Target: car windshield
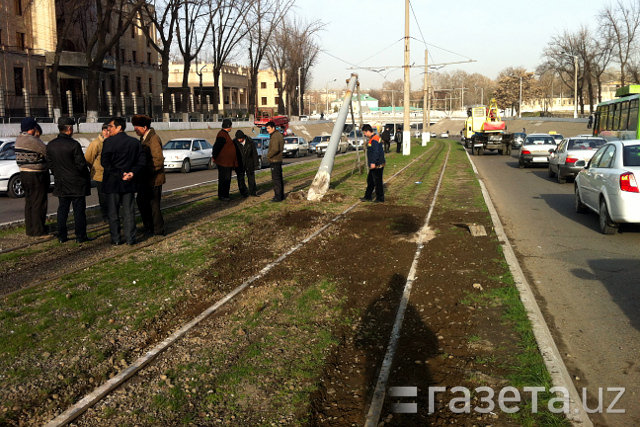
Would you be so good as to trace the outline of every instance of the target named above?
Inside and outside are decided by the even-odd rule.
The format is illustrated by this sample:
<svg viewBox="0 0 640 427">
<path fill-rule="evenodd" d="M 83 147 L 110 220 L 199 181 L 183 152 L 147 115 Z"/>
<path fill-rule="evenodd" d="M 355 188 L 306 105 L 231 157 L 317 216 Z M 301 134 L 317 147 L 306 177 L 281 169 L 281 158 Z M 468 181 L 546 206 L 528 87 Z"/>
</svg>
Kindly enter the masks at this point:
<svg viewBox="0 0 640 427">
<path fill-rule="evenodd" d="M 297 138 L 293 138 L 289 137 L 284 139 L 286 145 L 287 144 L 296 144 L 298 143 Z"/>
<path fill-rule="evenodd" d="M 594 150 L 604 145 L 606 141 L 603 139 L 570 139 L 567 150 Z"/>
<path fill-rule="evenodd" d="M 167 142 L 163 148 L 166 150 L 189 150 L 190 148 L 190 141 L 188 140 L 171 140 Z"/>
<path fill-rule="evenodd" d="M 625 146 L 623 150 L 623 162 L 624 166 L 640 166 L 640 145 L 633 145 L 631 146 Z"/>
<path fill-rule="evenodd" d="M 16 160 L 16 158 L 15 151 L 13 146 L 12 146 L 7 149 L 2 151 L 0 154 L 0 160 Z"/>
<path fill-rule="evenodd" d="M 322 140 L 321 138 L 323 137 L 319 136 L 315 136 L 311 142 L 312 143 L 318 143 Z"/>
<path fill-rule="evenodd" d="M 530 136 L 526 138 L 526 145 L 554 145 L 556 144 L 554 138 L 550 136 Z"/>
</svg>

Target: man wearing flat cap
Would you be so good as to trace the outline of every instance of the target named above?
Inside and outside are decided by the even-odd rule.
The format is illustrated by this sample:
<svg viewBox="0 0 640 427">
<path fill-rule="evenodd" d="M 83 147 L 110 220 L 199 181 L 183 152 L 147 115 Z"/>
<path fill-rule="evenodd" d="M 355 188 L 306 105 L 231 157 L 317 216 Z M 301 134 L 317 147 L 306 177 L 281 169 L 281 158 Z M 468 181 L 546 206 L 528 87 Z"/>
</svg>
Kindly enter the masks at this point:
<svg viewBox="0 0 640 427">
<path fill-rule="evenodd" d="M 36 120 L 31 117 L 25 117 L 21 123 L 21 133 L 16 139 L 15 145 L 16 161 L 19 167 L 22 184 L 25 194 L 25 231 L 28 236 L 41 236 L 47 234 L 47 228 L 45 223 L 48 203 L 48 190 L 50 183 L 49 171 L 46 161 L 46 145 L 35 135 L 37 126 Z"/>
<path fill-rule="evenodd" d="M 81 146 L 78 141 L 72 138 L 74 122 L 73 118 L 67 117 L 61 117 L 58 121 L 59 136 L 48 143 L 46 151 L 46 159 L 54 175 L 55 185 L 53 194 L 58 197 L 59 201 L 57 212 L 58 239 L 62 244 L 68 240 L 67 227 L 67 222 L 70 206 L 73 205 L 75 233 L 76 242 L 81 243 L 88 241 L 86 229 L 86 196 L 90 195 L 90 173 Z"/>
<path fill-rule="evenodd" d="M 255 144 L 250 137 L 246 136 L 241 129 L 235 132 L 234 145 L 235 143 L 237 151 L 240 155 L 240 164 L 236 169 L 236 175 L 237 177 L 239 190 L 243 197 L 252 196 L 257 196 L 257 188 L 255 178 L 255 171 L 259 165 L 257 149 Z M 248 191 L 244 178 L 246 173 L 248 184 Z"/>
<path fill-rule="evenodd" d="M 222 123 L 222 128 L 217 135 L 215 142 L 212 149 L 212 157 L 218 168 L 218 199 L 222 201 L 230 201 L 229 193 L 232 171 L 239 166 L 236 148 L 229 133 L 232 127 L 232 123 L 230 119 L 224 119 Z"/>
<path fill-rule="evenodd" d="M 164 159 L 162 147 L 162 141 L 151 126 L 152 118 L 145 115 L 134 115 L 131 120 L 135 132 L 140 138 L 143 152 L 145 153 L 146 165 L 139 177 L 138 184 L 137 203 L 142 219 L 145 231 L 145 235 L 149 236 L 154 235 L 165 235 L 165 228 L 161 210 L 161 202 L 162 186 L 166 181 L 164 170 Z"/>
</svg>

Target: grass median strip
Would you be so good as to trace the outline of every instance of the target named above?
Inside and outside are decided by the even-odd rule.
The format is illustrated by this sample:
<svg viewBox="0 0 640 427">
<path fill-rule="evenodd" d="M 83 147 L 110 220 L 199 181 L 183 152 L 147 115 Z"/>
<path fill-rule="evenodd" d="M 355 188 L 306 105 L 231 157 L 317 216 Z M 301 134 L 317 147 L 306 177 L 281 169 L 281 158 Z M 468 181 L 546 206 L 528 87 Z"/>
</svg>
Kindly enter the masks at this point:
<svg viewBox="0 0 640 427">
<path fill-rule="evenodd" d="M 206 220 L 176 240 L 169 239 L 154 246 L 98 264 L 40 287 L 18 292 L 3 298 L 0 313 L 0 377 L 4 387 L 0 391 L 0 423 L 12 423 L 22 419 L 41 423 L 59 408 L 64 408 L 102 381 L 121 369 L 133 358 L 223 292 L 223 282 L 228 287 L 276 256 L 292 242 L 303 238 L 309 226 L 295 227 L 300 212 L 314 210 L 307 202 L 293 202 L 279 206 L 263 203 L 212 222 Z M 234 254 L 252 243 L 260 255 L 255 258 L 253 270 L 231 269 Z M 332 212 L 340 210 L 354 201 L 342 196 L 321 206 L 322 213 L 309 217 L 319 223 Z M 337 189 L 354 179 L 362 192 L 362 176 L 348 172 Z M 391 160 L 392 164 L 405 165 L 412 159 L 398 156 Z M 272 227 L 280 230 L 272 239 Z M 255 236 L 265 237 L 260 242 Z"/>
</svg>

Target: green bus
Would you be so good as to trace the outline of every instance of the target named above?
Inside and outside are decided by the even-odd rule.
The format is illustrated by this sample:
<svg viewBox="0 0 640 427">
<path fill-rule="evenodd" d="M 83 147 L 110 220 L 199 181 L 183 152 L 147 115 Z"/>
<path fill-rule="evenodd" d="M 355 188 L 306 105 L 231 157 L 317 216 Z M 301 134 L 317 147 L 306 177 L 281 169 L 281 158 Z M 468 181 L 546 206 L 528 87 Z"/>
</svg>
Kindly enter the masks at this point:
<svg viewBox="0 0 640 427">
<path fill-rule="evenodd" d="M 602 137 L 608 140 L 619 140 L 640 139 L 640 130 L 638 129 L 639 117 L 640 85 L 629 85 L 617 89 L 616 94 L 616 99 L 600 103 L 597 107 L 593 129 L 593 135 Z"/>
</svg>

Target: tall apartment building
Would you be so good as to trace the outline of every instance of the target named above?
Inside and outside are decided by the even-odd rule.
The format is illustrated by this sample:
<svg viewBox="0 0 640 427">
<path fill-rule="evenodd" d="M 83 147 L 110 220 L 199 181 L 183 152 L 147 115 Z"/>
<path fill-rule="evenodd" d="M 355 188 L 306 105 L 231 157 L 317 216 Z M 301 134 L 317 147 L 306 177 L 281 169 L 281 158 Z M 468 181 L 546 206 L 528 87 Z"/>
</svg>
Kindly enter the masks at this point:
<svg viewBox="0 0 640 427">
<path fill-rule="evenodd" d="M 26 115 L 51 116 L 51 99 L 58 96 L 63 114 L 84 115 L 86 111 L 87 85 L 99 85 L 99 115 L 130 114 L 136 112 L 160 112 L 161 75 L 158 55 L 148 42 L 139 25 L 130 27 L 104 60 L 98 82 L 89 82 L 87 77 L 86 38 L 95 31 L 96 13 L 91 1 L 78 0 L 82 16 L 66 31 L 60 31 L 61 26 L 70 26 L 64 20 L 63 2 L 59 0 L 2 0 L 0 8 L 0 116 L 19 117 Z M 59 93 L 51 93 L 47 76 L 54 59 L 55 49 L 59 41 L 62 45 L 57 78 L 59 86 Z M 110 33 L 116 32 L 117 20 L 113 18 Z M 152 37 L 156 36 L 155 30 L 151 30 Z"/>
</svg>

